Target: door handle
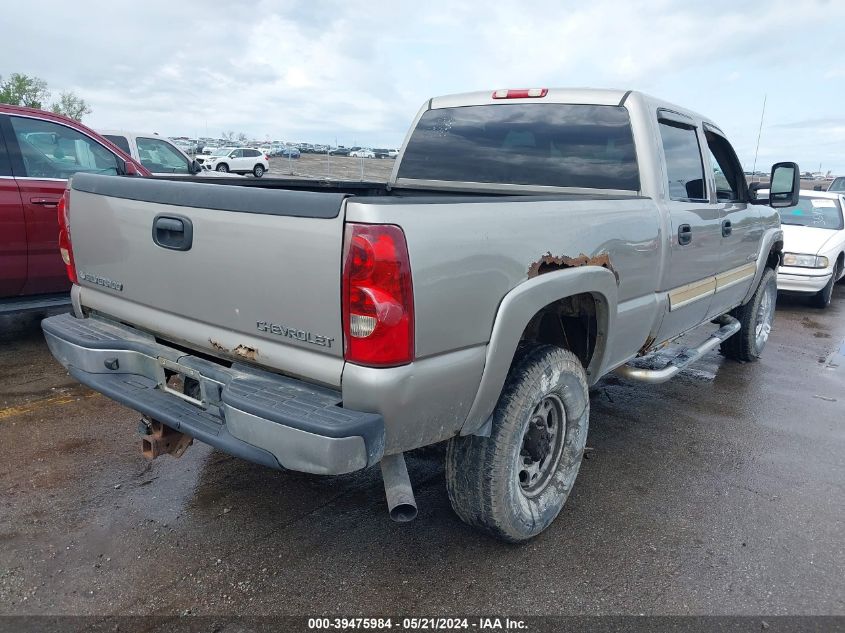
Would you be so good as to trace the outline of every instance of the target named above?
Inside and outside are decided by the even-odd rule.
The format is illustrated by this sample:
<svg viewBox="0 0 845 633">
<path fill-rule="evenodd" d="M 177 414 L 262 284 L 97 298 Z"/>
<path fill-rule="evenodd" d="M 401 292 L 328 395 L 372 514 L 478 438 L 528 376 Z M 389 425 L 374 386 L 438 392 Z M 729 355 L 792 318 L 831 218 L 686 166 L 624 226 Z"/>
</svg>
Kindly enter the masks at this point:
<svg viewBox="0 0 845 633">
<path fill-rule="evenodd" d="M 727 219 L 722 222 L 722 236 L 727 237 L 731 235 L 732 231 L 732 224 L 730 220 Z"/>
<path fill-rule="evenodd" d="M 60 198 L 52 198 L 34 197 L 30 199 L 30 204 L 48 207 L 57 207 Z"/>
<path fill-rule="evenodd" d="M 690 224 L 681 224 L 678 229 L 678 241 L 679 245 L 687 245 L 691 242 L 692 238 L 692 230 Z"/>
<path fill-rule="evenodd" d="M 154 220 L 152 230 L 152 238 L 155 244 L 161 247 L 169 250 L 186 251 L 190 249 L 192 245 L 193 230 L 192 223 L 189 219 L 183 216 L 172 216 L 158 215 Z"/>
</svg>

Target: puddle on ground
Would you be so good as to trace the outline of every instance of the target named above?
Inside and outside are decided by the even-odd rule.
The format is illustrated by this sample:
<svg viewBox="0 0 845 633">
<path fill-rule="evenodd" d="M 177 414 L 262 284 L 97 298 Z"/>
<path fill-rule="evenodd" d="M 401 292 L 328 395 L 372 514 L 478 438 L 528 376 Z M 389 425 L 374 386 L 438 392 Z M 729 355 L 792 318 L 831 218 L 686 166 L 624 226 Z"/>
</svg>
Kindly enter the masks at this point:
<svg viewBox="0 0 845 633">
<path fill-rule="evenodd" d="M 841 369 L 842 365 L 845 364 L 845 338 L 839 342 L 837 347 L 828 357 L 819 359 L 820 363 L 822 363 L 825 369 L 836 371 Z"/>
</svg>

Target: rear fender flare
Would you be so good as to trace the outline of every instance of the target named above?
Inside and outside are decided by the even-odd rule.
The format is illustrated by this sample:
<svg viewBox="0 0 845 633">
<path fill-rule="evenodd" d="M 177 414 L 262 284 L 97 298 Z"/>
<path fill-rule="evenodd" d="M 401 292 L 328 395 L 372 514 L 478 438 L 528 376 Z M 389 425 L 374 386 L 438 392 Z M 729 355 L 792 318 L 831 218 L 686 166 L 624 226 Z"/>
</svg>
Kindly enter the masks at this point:
<svg viewBox="0 0 845 633">
<path fill-rule="evenodd" d="M 595 349 L 586 371 L 588 380 L 591 385 L 600 377 L 613 328 L 617 307 L 617 284 L 615 276 L 610 270 L 596 266 L 587 266 L 550 272 L 529 280 L 512 289 L 503 299 L 497 312 L 486 354 L 485 366 L 476 396 L 461 430 L 461 435 L 486 434 L 488 424 L 499 397 L 521 336 L 532 317 L 545 306 L 564 298 L 579 294 L 591 294 L 596 301 L 598 332 Z"/>
</svg>

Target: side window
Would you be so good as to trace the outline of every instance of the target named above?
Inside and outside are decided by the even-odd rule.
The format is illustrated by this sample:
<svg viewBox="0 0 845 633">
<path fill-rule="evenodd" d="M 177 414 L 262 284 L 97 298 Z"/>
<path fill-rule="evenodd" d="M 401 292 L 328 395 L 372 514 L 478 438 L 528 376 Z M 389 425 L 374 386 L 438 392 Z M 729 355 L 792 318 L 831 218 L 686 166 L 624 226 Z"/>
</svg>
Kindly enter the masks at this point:
<svg viewBox="0 0 845 633">
<path fill-rule="evenodd" d="M 188 162 L 186 158 L 167 142 L 159 139 L 144 137 L 138 137 L 136 141 L 142 164 L 154 173 L 188 173 Z"/>
<path fill-rule="evenodd" d="M 115 175 L 118 173 L 118 159 L 113 153 L 87 136 L 69 127 L 49 121 L 14 116 L 10 116 L 10 121 L 19 146 L 26 176 L 36 178 L 50 178 L 65 179 L 79 172 L 95 173 Z"/>
<path fill-rule="evenodd" d="M 736 201 L 742 201 L 745 189 L 743 185 L 744 175 L 734 151 L 726 139 L 717 134 L 707 131 L 705 134 L 709 149 L 711 165 L 714 171 L 714 178 L 716 186 L 717 201 L 721 202 Z"/>
<path fill-rule="evenodd" d="M 242 156 L 242 150 L 235 149 L 230 154 L 231 159 L 232 158 L 241 158 Z"/>
<path fill-rule="evenodd" d="M 127 138 L 121 135 L 104 135 L 102 136 L 111 142 L 123 151 L 130 156 L 132 155 L 130 148 L 129 143 Z"/>
<path fill-rule="evenodd" d="M 704 172 L 700 150 L 695 128 L 683 126 L 665 121 L 661 121 L 659 126 L 667 169 L 669 197 L 673 200 L 686 201 L 697 201 L 706 200 Z"/>
</svg>

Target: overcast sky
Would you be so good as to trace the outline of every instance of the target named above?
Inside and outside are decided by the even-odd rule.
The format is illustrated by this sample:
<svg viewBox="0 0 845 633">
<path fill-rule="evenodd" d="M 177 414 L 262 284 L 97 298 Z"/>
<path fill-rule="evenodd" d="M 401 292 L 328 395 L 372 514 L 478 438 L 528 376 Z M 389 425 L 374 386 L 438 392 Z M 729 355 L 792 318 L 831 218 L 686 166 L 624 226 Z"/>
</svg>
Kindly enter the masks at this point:
<svg viewBox="0 0 845 633">
<path fill-rule="evenodd" d="M 746 2 L 714 0 L 700 3 L 666 0 L 642 3 L 630 1 L 504 1 L 470 2 L 465 0 L 302 2 L 182 0 L 107 3 L 44 1 L 4 4 L 0 59 L 0 75 L 20 72 L 44 77 L 54 94 L 72 89 L 89 102 L 94 111 L 84 121 L 93 127 L 153 131 L 172 136 L 218 136 L 225 130 L 242 131 L 254 138 L 398 147 L 417 108 L 430 96 L 483 89 L 555 86 L 635 88 L 691 108 L 711 117 L 729 134 L 745 167 L 753 163 L 764 93 L 768 98 L 757 165 L 764 170 L 775 160 L 797 160 L 803 170 L 845 172 L 845 1 L 782 1 Z"/>
</svg>

